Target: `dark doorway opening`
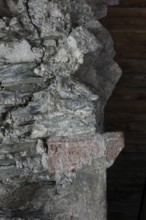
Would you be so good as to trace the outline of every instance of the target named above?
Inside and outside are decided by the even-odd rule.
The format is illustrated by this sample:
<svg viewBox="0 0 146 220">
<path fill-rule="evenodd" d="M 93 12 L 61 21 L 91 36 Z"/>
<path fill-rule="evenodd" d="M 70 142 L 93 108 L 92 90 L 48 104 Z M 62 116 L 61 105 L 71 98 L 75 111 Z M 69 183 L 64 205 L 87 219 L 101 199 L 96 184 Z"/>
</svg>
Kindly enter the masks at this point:
<svg viewBox="0 0 146 220">
<path fill-rule="evenodd" d="M 145 193 L 144 186 L 146 174 L 146 0 L 120 0 L 120 5 L 108 8 L 108 16 L 101 20 L 101 22 L 112 35 L 115 46 L 116 56 L 116 60 L 122 69 L 123 75 L 116 87 L 114 92 L 107 104 L 105 110 L 105 118 L 104 131 L 123 131 L 125 136 L 125 149 L 121 153 L 111 168 L 107 170 L 107 189 L 108 211 L 108 220 L 144 220 L 145 218 L 141 214 L 144 206 L 143 203 L 145 201 L 144 197 Z M 145 205 L 145 211 L 146 209 L 146 203 Z"/>
<path fill-rule="evenodd" d="M 115 90 L 107 105 L 105 109 L 105 131 L 123 131 L 125 136 L 125 148 L 118 157 L 114 163 L 112 167 L 107 170 L 107 199 L 108 205 L 107 216 L 108 214 L 107 220 L 145 220 L 142 218 L 140 218 L 141 214 L 143 207 L 143 202 L 144 186 L 146 171 L 146 154 L 143 150 L 144 145 L 137 144 L 143 140 L 138 138 L 138 134 L 141 135 L 141 132 L 133 134 L 132 137 L 129 134 L 130 128 L 127 124 L 127 119 L 124 119 L 119 116 L 121 114 L 117 108 L 116 101 L 114 97 L 116 94 L 116 89 Z M 114 103 L 111 109 L 111 104 L 114 99 Z M 117 88 L 118 90 L 118 84 L 116 88 Z M 114 115 L 114 117 L 111 116 Z"/>
<path fill-rule="evenodd" d="M 116 87 L 105 108 L 105 116 L 104 131 L 123 131 L 125 138 L 125 148 L 116 160 L 113 166 L 107 170 L 107 190 L 108 212 L 108 220 L 144 220 L 144 214 L 142 214 L 144 209 L 145 197 L 144 198 L 145 192 L 144 186 L 146 175 L 146 137 L 145 139 L 146 131 L 146 98 L 145 87 L 146 71 L 142 69 L 138 71 L 132 67 L 133 60 L 131 60 L 131 70 L 129 67 L 123 66 L 123 75 Z M 132 76 L 134 77 L 128 77 L 128 73 L 131 76 L 131 71 L 134 75 Z M 138 63 L 142 62 L 143 64 L 143 59 Z M 137 80 L 138 77 L 141 80 Z"/>
</svg>

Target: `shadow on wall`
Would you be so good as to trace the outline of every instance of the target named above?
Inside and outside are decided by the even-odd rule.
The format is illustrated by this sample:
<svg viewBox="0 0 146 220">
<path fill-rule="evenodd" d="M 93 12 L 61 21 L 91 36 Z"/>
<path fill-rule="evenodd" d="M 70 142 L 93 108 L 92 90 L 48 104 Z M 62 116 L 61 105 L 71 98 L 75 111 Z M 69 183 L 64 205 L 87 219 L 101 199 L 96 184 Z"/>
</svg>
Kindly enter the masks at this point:
<svg viewBox="0 0 146 220">
<path fill-rule="evenodd" d="M 145 220 L 145 218 L 139 219 L 139 215 L 141 203 L 146 174 L 146 168 L 145 131 L 144 127 L 145 125 L 145 111 L 144 106 L 139 104 L 139 100 L 145 100 L 144 94 L 140 95 L 132 84 L 131 79 L 125 77 L 129 77 L 124 72 L 123 76 L 118 83 L 114 91 L 105 108 L 104 117 L 105 115 L 104 128 L 104 132 L 118 131 L 122 131 L 124 133 L 125 141 L 125 147 L 124 149 L 115 161 L 112 167 L 107 170 L 107 190 L 108 214 L 107 220 Z M 129 87 L 135 96 L 129 96 Z M 141 80 L 141 87 L 144 87 L 142 83 L 145 80 Z M 134 102 L 136 104 L 133 106 L 130 104 Z M 135 86 L 137 80 L 135 77 Z M 124 87 L 125 83 L 127 85 Z"/>
<path fill-rule="evenodd" d="M 139 155 L 137 158 L 137 154 L 133 153 L 128 153 L 123 150 L 114 163 L 108 170 L 107 168 L 107 201 L 108 205 L 107 214 L 107 220 L 142 220 L 138 218 L 142 197 L 143 190 L 145 179 L 145 175 L 146 169 L 145 171 L 146 163 L 146 154 Z"/>
</svg>

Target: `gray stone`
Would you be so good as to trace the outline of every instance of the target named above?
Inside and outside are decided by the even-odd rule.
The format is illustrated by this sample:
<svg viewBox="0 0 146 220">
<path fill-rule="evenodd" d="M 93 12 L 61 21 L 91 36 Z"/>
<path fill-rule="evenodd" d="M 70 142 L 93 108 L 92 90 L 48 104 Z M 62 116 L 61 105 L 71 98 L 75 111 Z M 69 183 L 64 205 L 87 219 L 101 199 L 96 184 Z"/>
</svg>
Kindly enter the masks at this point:
<svg viewBox="0 0 146 220">
<path fill-rule="evenodd" d="M 63 220 L 106 220 L 106 170 L 112 163 L 123 147 L 123 139 L 121 133 L 102 134 L 103 118 L 104 107 L 121 75 L 121 70 L 114 60 L 115 53 L 111 36 L 98 20 L 107 14 L 107 4 L 116 4 L 118 1 L 102 0 L 28 0 L 2 0 L 0 4 L 0 219 L 40 219 Z"/>
</svg>

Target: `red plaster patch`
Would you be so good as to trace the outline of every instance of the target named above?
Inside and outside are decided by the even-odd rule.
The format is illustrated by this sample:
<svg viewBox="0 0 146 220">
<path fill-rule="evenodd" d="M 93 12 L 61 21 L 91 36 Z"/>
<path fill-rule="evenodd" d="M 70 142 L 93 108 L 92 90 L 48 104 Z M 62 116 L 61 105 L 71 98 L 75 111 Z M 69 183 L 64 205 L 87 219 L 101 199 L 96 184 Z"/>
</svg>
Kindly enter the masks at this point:
<svg viewBox="0 0 146 220">
<path fill-rule="evenodd" d="M 85 164 L 91 164 L 93 159 L 98 157 L 98 155 L 101 155 L 101 150 L 103 149 L 101 141 L 97 141 L 97 137 L 95 136 L 89 139 L 81 140 L 76 140 L 78 139 L 72 140 L 67 140 L 69 139 L 63 140 L 59 140 L 53 141 L 49 140 L 48 143 L 48 153 L 49 155 L 48 159 L 49 165 L 49 172 L 69 172 L 74 170 L 74 171 L 79 169 Z"/>
<path fill-rule="evenodd" d="M 61 173 L 75 171 L 81 169 L 83 165 L 88 165 L 92 164 L 93 159 L 101 158 L 105 158 L 107 161 L 111 161 L 115 160 L 115 159 L 123 148 L 124 146 L 123 136 L 122 133 L 107 133 L 103 135 L 97 135 L 89 137 L 85 137 L 81 139 L 75 138 L 71 140 L 72 139 L 62 139 L 57 138 L 53 140 L 54 139 L 49 139 L 47 143 L 48 145 L 48 168 L 50 173 Z"/>
</svg>

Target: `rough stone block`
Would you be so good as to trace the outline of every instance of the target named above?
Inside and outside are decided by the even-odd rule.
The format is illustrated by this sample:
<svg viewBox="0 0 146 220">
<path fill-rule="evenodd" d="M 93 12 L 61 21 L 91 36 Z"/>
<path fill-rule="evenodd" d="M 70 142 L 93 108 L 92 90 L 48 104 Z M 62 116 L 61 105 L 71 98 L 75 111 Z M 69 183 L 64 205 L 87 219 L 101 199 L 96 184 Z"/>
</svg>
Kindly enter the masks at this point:
<svg viewBox="0 0 146 220">
<path fill-rule="evenodd" d="M 50 138 L 47 143 L 48 145 L 48 166 L 49 172 L 59 173 L 63 173 L 75 171 L 80 169 L 85 165 L 91 165 L 93 160 L 97 160 L 102 158 L 107 160 L 107 163 L 111 164 L 116 158 L 124 147 L 124 141 L 123 134 L 119 132 L 116 133 L 107 133 L 103 135 L 97 134 L 93 136 L 83 136 L 76 138 L 72 139 Z"/>
</svg>

